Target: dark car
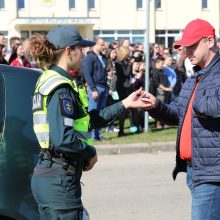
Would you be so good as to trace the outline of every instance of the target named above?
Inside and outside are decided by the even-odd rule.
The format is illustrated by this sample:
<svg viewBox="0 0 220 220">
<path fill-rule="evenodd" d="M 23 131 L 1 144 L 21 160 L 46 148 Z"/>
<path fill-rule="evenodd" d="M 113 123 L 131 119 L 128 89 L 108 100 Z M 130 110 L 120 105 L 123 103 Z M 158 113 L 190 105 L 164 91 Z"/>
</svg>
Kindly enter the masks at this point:
<svg viewBox="0 0 220 220">
<path fill-rule="evenodd" d="M 18 67 L 13 67 L 5 65 L 0 65 L 0 219 L 33 220 L 39 219 L 39 215 L 37 210 L 37 206 L 31 193 L 31 176 L 36 162 L 39 149 L 39 145 L 33 130 L 32 109 L 32 94 L 37 80 L 40 74 L 40 71 Z"/>
</svg>

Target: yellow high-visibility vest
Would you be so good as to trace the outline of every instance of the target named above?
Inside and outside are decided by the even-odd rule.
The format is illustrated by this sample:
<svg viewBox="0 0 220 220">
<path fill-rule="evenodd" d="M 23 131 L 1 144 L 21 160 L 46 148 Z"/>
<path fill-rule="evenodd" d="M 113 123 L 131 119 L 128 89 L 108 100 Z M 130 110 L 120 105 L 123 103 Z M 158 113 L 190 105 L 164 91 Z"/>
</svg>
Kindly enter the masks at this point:
<svg viewBox="0 0 220 220">
<path fill-rule="evenodd" d="M 79 98 L 82 105 L 82 111 L 85 112 L 85 116 L 81 118 L 74 120 L 73 127 L 74 132 L 77 137 L 88 144 L 93 146 L 93 141 L 91 133 L 89 130 L 90 117 L 86 109 L 88 106 L 88 99 L 85 87 L 78 88 L 77 84 L 75 80 L 72 81 L 64 77 L 57 72 L 50 70 L 46 70 L 41 76 L 38 81 L 34 91 L 33 98 L 33 118 L 34 130 L 41 148 L 49 148 L 49 126 L 47 116 L 47 100 L 49 95 L 52 91 L 61 85 L 66 84 L 70 85 L 77 94 L 79 94 Z"/>
</svg>

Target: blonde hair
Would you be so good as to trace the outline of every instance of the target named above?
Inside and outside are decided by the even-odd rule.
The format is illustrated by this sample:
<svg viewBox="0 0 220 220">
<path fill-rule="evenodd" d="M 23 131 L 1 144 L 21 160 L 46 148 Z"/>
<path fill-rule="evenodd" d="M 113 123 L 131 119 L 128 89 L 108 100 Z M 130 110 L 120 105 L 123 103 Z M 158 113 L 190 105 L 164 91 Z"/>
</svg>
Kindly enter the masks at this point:
<svg viewBox="0 0 220 220">
<path fill-rule="evenodd" d="M 64 49 L 62 49 L 56 50 L 54 46 L 48 41 L 44 35 L 38 34 L 39 35 L 34 35 L 30 40 L 30 52 L 33 58 L 40 63 L 40 68 L 45 69 L 49 69 L 47 68 L 53 64 L 56 64 L 60 57 Z"/>
<path fill-rule="evenodd" d="M 117 58 L 119 61 L 125 60 L 128 56 L 130 52 L 129 48 L 125 47 L 120 47 L 118 51 Z"/>
</svg>

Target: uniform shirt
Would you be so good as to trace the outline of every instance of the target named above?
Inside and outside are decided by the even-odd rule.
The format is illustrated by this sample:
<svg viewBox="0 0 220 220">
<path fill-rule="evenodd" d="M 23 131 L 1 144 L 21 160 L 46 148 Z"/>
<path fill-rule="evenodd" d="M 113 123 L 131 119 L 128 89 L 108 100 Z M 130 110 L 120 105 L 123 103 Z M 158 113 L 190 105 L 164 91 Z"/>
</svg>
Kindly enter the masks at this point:
<svg viewBox="0 0 220 220">
<path fill-rule="evenodd" d="M 95 148 L 91 146 L 77 138 L 74 132 L 73 127 L 74 119 L 79 118 L 83 114 L 81 110 L 80 104 L 77 95 L 69 85 L 62 85 L 54 91 L 48 98 L 48 106 L 47 104 L 48 112 L 48 120 L 50 131 L 50 136 L 52 144 L 55 148 L 66 155 L 70 155 L 74 153 L 81 154 L 85 160 L 92 158 L 96 153 Z M 119 102 L 110 107 L 107 107 L 100 111 L 94 110 L 89 113 L 91 118 L 90 123 L 90 127 L 91 129 L 105 126 L 112 120 L 117 117 L 118 114 L 124 110 L 124 105 L 120 102 Z M 73 79 L 69 73 L 57 66 L 52 66 L 50 69 L 57 72 L 61 75 L 71 80 Z M 68 101 L 69 111 L 66 109 L 65 105 Z"/>
</svg>

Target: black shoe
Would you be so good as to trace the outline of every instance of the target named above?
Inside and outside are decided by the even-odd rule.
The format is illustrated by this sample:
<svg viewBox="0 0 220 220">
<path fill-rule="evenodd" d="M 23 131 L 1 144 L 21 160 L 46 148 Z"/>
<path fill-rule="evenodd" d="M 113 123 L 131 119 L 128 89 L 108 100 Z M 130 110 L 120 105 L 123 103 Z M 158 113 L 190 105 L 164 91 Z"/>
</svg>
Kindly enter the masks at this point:
<svg viewBox="0 0 220 220">
<path fill-rule="evenodd" d="M 139 126 L 137 133 L 143 133 L 144 132 L 144 128 L 140 127 Z"/>
<path fill-rule="evenodd" d="M 118 133 L 118 137 L 126 136 L 125 135 L 125 133 L 123 131 L 119 131 Z"/>
</svg>

